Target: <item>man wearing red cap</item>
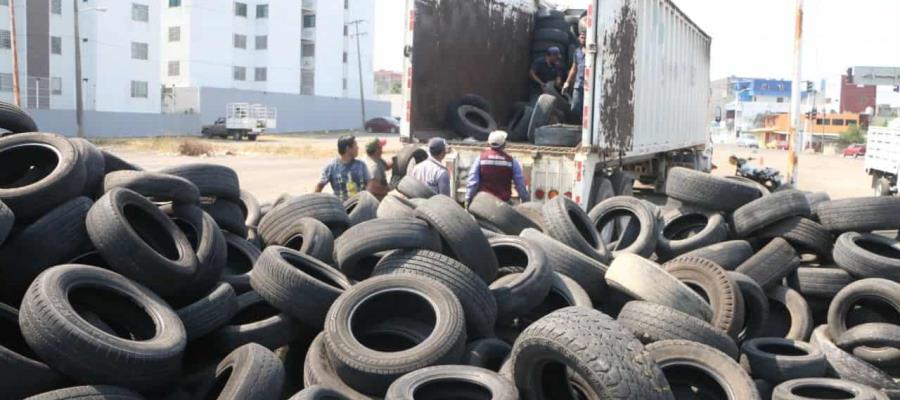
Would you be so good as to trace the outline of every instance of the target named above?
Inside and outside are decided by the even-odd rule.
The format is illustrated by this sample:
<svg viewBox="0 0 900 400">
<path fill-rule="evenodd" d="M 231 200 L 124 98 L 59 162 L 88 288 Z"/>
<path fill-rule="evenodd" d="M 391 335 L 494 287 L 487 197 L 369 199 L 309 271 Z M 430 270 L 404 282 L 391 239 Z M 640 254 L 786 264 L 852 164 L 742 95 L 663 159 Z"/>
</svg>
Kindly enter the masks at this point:
<svg viewBox="0 0 900 400">
<path fill-rule="evenodd" d="M 386 171 L 391 168 L 390 164 L 382 158 L 383 152 L 383 148 L 388 140 L 384 139 L 375 138 L 366 144 L 366 149 L 367 157 L 365 161 L 367 167 L 371 178 L 368 183 L 366 190 L 371 194 L 380 200 L 390 191 L 386 175 Z"/>
</svg>

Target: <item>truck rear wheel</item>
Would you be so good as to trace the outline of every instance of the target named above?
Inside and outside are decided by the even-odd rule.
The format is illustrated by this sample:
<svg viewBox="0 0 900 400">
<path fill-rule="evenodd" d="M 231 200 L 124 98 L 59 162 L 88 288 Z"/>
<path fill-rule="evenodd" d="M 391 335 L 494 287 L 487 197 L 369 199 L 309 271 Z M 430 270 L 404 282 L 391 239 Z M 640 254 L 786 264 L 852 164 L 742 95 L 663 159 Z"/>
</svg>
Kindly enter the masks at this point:
<svg viewBox="0 0 900 400">
<path fill-rule="evenodd" d="M 874 190 L 874 194 L 876 197 L 891 196 L 892 194 L 890 181 L 888 179 L 881 177 L 883 178 L 875 178 L 873 186 Z"/>
<path fill-rule="evenodd" d="M 248 135 L 248 140 L 251 141 L 256 141 L 258 137 L 258 135 L 256 134 L 250 134 L 252 135 Z"/>
</svg>

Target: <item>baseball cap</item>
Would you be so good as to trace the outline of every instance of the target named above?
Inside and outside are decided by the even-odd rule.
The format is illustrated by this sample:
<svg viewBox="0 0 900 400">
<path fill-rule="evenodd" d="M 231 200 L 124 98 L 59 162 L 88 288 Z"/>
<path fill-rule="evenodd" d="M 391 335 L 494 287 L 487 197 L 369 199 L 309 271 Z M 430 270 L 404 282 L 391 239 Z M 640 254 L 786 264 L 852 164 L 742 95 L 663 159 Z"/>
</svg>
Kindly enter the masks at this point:
<svg viewBox="0 0 900 400">
<path fill-rule="evenodd" d="M 444 153 L 447 148 L 447 143 L 445 139 L 440 137 L 436 137 L 429 140 L 428 145 L 429 153 L 433 156 Z"/>
<path fill-rule="evenodd" d="M 488 140 L 489 145 L 493 148 L 500 148 L 505 146 L 508 135 L 505 131 L 498 130 L 490 133 Z"/>
<path fill-rule="evenodd" d="M 374 138 L 366 144 L 366 153 L 373 153 L 382 148 L 387 144 L 387 140 L 382 138 Z"/>
<path fill-rule="evenodd" d="M 560 55 L 561 52 L 559 48 L 554 46 L 547 49 L 547 53 L 551 55 Z"/>
<path fill-rule="evenodd" d="M 345 153 L 348 148 L 355 144 L 356 140 L 355 136 L 349 135 L 345 136 L 341 136 L 338 140 L 338 150 L 339 154 Z"/>
</svg>

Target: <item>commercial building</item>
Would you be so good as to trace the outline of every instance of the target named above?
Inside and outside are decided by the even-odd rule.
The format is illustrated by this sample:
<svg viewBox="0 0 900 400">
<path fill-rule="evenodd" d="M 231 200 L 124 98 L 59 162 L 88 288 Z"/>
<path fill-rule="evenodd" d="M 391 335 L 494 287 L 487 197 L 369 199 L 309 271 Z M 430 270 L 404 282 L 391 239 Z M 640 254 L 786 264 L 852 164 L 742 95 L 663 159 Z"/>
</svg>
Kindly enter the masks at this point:
<svg viewBox="0 0 900 400">
<path fill-rule="evenodd" d="M 814 117 L 806 114 L 801 117 L 804 135 L 804 148 L 821 151 L 825 145 L 836 142 L 842 134 L 855 125 L 864 129 L 868 129 L 869 119 L 868 115 L 857 113 L 817 113 Z M 787 112 L 767 115 L 763 119 L 763 126 L 749 131 L 749 133 L 754 135 L 757 139 L 761 148 L 786 148 L 790 126 L 790 116 Z"/>
</svg>

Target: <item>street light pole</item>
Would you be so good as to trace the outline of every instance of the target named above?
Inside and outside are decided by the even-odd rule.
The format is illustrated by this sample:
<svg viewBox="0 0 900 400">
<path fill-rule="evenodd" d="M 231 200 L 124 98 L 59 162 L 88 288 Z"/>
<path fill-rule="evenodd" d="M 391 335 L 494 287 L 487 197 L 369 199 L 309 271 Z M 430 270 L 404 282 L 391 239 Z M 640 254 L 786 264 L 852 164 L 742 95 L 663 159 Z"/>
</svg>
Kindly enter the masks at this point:
<svg viewBox="0 0 900 400">
<path fill-rule="evenodd" d="M 83 122 L 83 86 L 81 56 L 81 42 L 79 26 L 79 12 L 78 5 L 79 1 L 75 0 L 73 3 L 74 11 L 73 15 L 74 21 L 74 36 L 75 44 L 74 48 L 75 56 L 75 65 L 76 117 L 76 121 L 77 135 L 80 139 L 84 137 Z"/>
<path fill-rule="evenodd" d="M 362 64 L 362 57 L 360 47 L 360 36 L 365 35 L 365 33 L 361 34 L 359 31 L 359 24 L 366 22 L 365 20 L 355 20 L 348 23 L 348 25 L 354 25 L 355 29 L 355 33 L 357 53 L 358 63 L 359 85 L 361 106 L 362 118 L 362 129 L 365 129 L 366 119 L 366 115 L 364 91 L 363 79 Z"/>
<path fill-rule="evenodd" d="M 10 38 L 11 36 L 11 41 L 13 72 L 12 80 L 14 104 L 19 107 L 21 107 L 19 72 L 16 25 L 15 12 L 15 0 L 9 0 L 9 8 L 11 31 Z"/>
<path fill-rule="evenodd" d="M 801 83 L 801 75 L 803 19 L 804 14 L 803 7 L 803 0 L 796 0 L 796 12 L 794 46 L 794 74 L 792 87 L 791 110 L 791 126 L 789 130 L 789 145 L 790 151 L 788 158 L 787 183 L 797 186 L 799 182 L 799 169 L 798 167 L 801 144 L 797 141 L 802 137 L 797 133 L 801 128 L 801 92 L 800 87 Z"/>
</svg>

